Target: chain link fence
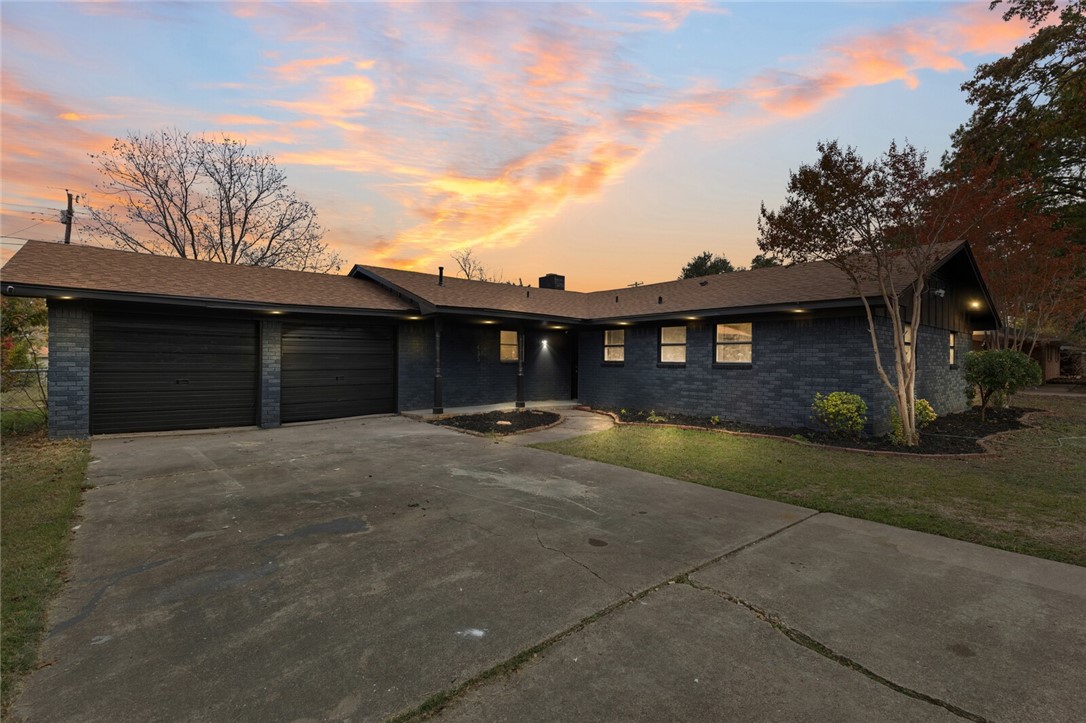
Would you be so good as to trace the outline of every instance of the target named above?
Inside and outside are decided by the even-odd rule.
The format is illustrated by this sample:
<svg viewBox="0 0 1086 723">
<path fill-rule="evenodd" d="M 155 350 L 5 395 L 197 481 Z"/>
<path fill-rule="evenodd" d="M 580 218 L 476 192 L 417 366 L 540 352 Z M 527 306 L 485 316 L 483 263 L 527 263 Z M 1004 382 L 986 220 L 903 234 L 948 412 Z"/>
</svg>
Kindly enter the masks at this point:
<svg viewBox="0 0 1086 723">
<path fill-rule="evenodd" d="M 40 426 L 46 418 L 47 408 L 47 366 L 42 368 L 16 369 L 6 370 L 0 378 L 0 417 L 3 421 L 3 431 L 16 432 Z"/>
</svg>

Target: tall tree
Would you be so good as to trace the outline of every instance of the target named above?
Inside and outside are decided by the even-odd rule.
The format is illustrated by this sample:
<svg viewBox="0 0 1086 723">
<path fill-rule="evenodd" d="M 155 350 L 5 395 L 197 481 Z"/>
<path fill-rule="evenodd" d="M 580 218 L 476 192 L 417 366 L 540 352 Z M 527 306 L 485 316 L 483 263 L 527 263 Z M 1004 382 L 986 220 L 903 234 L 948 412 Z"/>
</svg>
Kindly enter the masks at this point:
<svg viewBox="0 0 1086 723">
<path fill-rule="evenodd" d="M 117 139 L 109 150 L 90 156 L 103 178 L 97 188 L 114 202 L 105 207 L 90 207 L 91 233 L 113 241 L 118 246 L 140 252 L 229 263 L 319 271 L 337 270 L 343 261 L 322 242 L 323 235 L 315 209 L 287 186 L 285 175 L 271 156 L 249 150 L 245 143 L 227 137 L 213 138 L 172 130 L 143 134 L 132 133 L 123 139 Z"/>
<path fill-rule="evenodd" d="M 1011 0 L 1005 4 L 995 0 L 989 7 L 1004 7 L 1004 19 L 1023 18 L 1036 29 L 1032 37 L 1008 56 L 978 67 L 973 78 L 962 86 L 974 108 L 971 118 L 952 136 L 957 160 L 975 159 L 983 164 L 998 160 L 1000 172 L 1010 177 L 1030 176 L 1038 181 L 1033 203 L 1043 211 L 1057 215 L 1062 223 L 1074 227 L 1081 238 L 1086 238 L 1086 0 Z"/>
<path fill-rule="evenodd" d="M 733 265 L 724 255 L 716 256 L 710 251 L 705 251 L 691 259 L 682 269 L 679 279 L 685 279 L 733 272 L 737 270 Z"/>
<path fill-rule="evenodd" d="M 878 377 L 892 394 L 902 425 L 904 443 L 915 446 L 919 440 L 915 414 L 916 355 L 922 343 L 918 334 L 907 345 L 903 337 L 906 323 L 918 330 L 927 279 L 946 250 L 940 243 L 951 239 L 945 234 L 947 209 L 934 203 L 940 189 L 935 176 L 926 170 L 926 155 L 909 144 L 899 149 L 894 142 L 880 158 L 866 163 L 852 147 L 841 148 L 836 141 L 818 143 L 819 160 L 790 174 L 785 203 L 775 212 L 761 206 L 758 247 L 765 253 L 796 262 L 825 261 L 843 272 L 863 302 Z M 876 288 L 893 331 L 889 364 L 880 347 L 877 322 L 868 295 Z"/>
<path fill-rule="evenodd" d="M 781 260 L 773 256 L 762 253 L 754 257 L 751 262 L 750 269 L 754 269 L 778 267 L 782 265 Z"/>
<path fill-rule="evenodd" d="M 1034 210 L 1031 201 L 1037 194 L 1037 183 L 1025 178 L 1008 178 L 956 169 L 957 173 L 948 176 L 944 193 L 963 198 L 948 221 L 949 231 L 969 241 L 1002 317 L 1003 328 L 988 335 L 994 345 L 1031 354 L 1039 339 L 1046 336 L 1064 338 L 1072 335 L 1086 313 L 1086 247 L 1074 242 L 1070 227 L 1059 224 L 1059 218 Z"/>
</svg>

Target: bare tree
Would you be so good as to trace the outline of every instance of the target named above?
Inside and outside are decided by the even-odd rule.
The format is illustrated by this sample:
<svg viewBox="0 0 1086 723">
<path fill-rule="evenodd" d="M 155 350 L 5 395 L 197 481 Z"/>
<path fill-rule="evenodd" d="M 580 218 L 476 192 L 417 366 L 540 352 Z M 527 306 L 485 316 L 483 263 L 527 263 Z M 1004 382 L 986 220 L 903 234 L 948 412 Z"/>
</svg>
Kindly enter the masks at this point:
<svg viewBox="0 0 1086 723">
<path fill-rule="evenodd" d="M 915 330 L 919 328 L 926 281 L 946 251 L 948 216 L 956 201 L 954 194 L 941 194 L 937 177 L 926 170 L 926 155 L 907 143 L 900 151 L 894 143 L 879 159 L 866 164 L 852 147 L 841 149 L 836 142 L 818 143 L 819 161 L 790 174 L 786 202 L 774 213 L 761 206 L 759 247 L 764 253 L 800 263 L 821 260 L 844 272 L 862 301 L 865 310 L 877 374 L 893 395 L 902 424 L 902 437 L 909 446 L 919 442 L 915 416 L 916 354 L 921 342 L 917 334 L 906 344 L 906 325 Z M 892 365 L 885 364 L 877 333 L 878 328 L 869 295 L 876 288 L 892 329 Z"/>
<path fill-rule="evenodd" d="M 489 274 L 483 264 L 474 254 L 473 248 L 469 248 L 452 252 L 451 256 L 459 268 L 461 274 L 465 279 L 482 281 L 486 281 L 498 283 L 502 282 L 502 274 Z"/>
<path fill-rule="evenodd" d="M 97 188 L 115 201 L 104 208 L 88 207 L 92 219 L 90 233 L 112 240 L 118 246 L 140 252 L 230 263 L 324 272 L 340 268 L 343 260 L 322 242 L 323 230 L 317 222 L 316 210 L 287 187 L 285 175 L 271 156 L 249 150 L 245 143 L 228 137 L 210 138 L 173 130 L 144 134 L 133 133 L 114 142 L 110 150 L 90 156 L 105 180 Z"/>
</svg>

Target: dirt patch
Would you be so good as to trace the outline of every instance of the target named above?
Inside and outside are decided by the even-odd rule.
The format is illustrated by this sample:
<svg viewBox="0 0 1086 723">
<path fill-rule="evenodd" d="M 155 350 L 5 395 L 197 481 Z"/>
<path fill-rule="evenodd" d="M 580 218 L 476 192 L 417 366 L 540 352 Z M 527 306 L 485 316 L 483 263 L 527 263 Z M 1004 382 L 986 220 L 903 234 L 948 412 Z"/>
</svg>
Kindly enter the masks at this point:
<svg viewBox="0 0 1086 723">
<path fill-rule="evenodd" d="M 555 425 L 562 417 L 557 413 L 539 410 L 516 410 L 514 411 L 499 411 L 475 414 L 453 416 L 432 420 L 433 424 L 484 434 L 507 435 Z"/>
<path fill-rule="evenodd" d="M 908 448 L 896 444 L 888 437 L 862 437 L 858 439 L 843 439 L 818 430 L 805 428 L 767 427 L 682 414 L 632 410 L 606 410 L 622 422 L 676 425 L 787 437 L 816 444 L 874 451 L 907 452 L 921 454 L 961 454 L 980 453 L 986 451 L 977 440 L 997 433 L 1028 427 L 1021 419 L 1026 413 L 1039 410 L 1015 407 L 1003 409 L 988 410 L 985 421 L 981 421 L 979 411 L 973 409 L 940 417 L 922 430 L 920 446 Z"/>
</svg>

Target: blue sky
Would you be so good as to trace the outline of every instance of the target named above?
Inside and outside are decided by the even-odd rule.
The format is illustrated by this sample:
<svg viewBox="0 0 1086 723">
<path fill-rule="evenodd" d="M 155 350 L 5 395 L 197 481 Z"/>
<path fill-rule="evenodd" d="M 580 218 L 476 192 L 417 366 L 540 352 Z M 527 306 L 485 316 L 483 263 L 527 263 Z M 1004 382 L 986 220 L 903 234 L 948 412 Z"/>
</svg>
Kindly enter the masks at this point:
<svg viewBox="0 0 1086 723">
<path fill-rule="evenodd" d="M 67 187 L 101 204 L 88 154 L 106 149 L 115 136 L 170 127 L 197 133 L 226 133 L 277 157 L 295 191 L 317 206 L 327 239 L 348 261 L 431 271 L 468 247 L 493 271 L 532 282 L 543 272 L 565 273 L 569 288 L 584 290 L 671 279 L 691 256 L 708 249 L 745 265 L 754 254 L 759 203 L 780 204 L 789 169 L 813 158 L 817 140 L 835 138 L 874 156 L 894 139 L 911 141 L 937 158 L 969 111 L 959 87 L 979 64 L 1009 52 L 1029 34 L 1023 25 L 1005 22 L 984 3 L 714 3 L 693 1 L 630 3 L 239 3 L 215 2 L 2 3 L 3 136 L 0 142 L 0 232 L 11 237 L 56 239 L 64 233 L 49 211 L 60 207 Z M 94 242 L 77 224 L 76 239 Z"/>
</svg>

